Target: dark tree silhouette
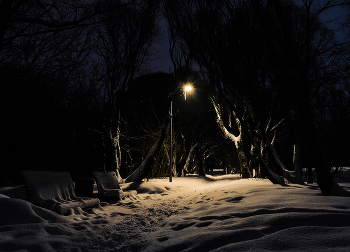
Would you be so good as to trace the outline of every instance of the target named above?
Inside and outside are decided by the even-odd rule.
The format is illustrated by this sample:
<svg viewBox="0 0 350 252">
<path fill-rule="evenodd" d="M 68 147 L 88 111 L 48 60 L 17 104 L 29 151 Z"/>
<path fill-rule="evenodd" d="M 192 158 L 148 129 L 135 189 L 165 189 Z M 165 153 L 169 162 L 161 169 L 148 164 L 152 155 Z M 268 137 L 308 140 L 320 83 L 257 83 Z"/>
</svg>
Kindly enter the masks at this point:
<svg viewBox="0 0 350 252">
<path fill-rule="evenodd" d="M 94 51 L 101 70 L 101 78 L 105 96 L 108 103 L 106 107 L 106 117 L 104 133 L 105 165 L 105 170 L 116 170 L 120 180 L 119 170 L 121 165 L 120 130 L 120 124 L 121 118 L 120 114 L 121 106 L 126 102 L 123 97 L 128 86 L 137 73 L 139 74 L 143 66 L 152 55 L 152 47 L 155 40 L 159 34 L 158 16 L 160 0 L 156 0 L 138 1 L 131 5 L 125 5 L 123 1 L 115 1 L 105 0 L 100 4 L 105 8 L 109 7 L 112 9 L 99 15 L 94 30 L 96 37 L 94 44 Z"/>
<path fill-rule="evenodd" d="M 265 7 L 255 3 L 254 7 L 256 15 L 261 25 L 266 43 L 271 56 L 276 65 L 279 64 L 280 70 L 288 79 L 282 84 L 281 82 L 277 87 L 282 99 L 287 99 L 293 89 L 297 92 L 294 107 L 300 115 L 299 123 L 300 127 L 299 131 L 295 132 L 296 141 L 298 141 L 303 148 L 307 148 L 313 165 L 316 169 L 317 175 L 317 182 L 324 196 L 332 194 L 341 195 L 348 195 L 346 191 L 339 188 L 332 178 L 330 170 L 330 164 L 327 160 L 322 149 L 314 122 L 314 116 L 311 99 L 312 83 L 309 78 L 309 74 L 314 61 L 317 55 L 311 50 L 316 48 L 311 46 L 313 40 L 311 31 L 314 20 L 311 20 L 309 6 L 305 5 L 307 9 L 307 18 L 305 24 L 306 28 L 303 51 L 301 51 L 296 48 L 294 36 L 290 21 L 286 17 L 286 11 L 281 2 L 277 1 L 269 1 Z M 273 21 L 278 21 L 282 32 L 280 37 L 272 33 L 271 29 Z M 272 10 L 275 12 L 276 17 L 272 22 L 271 15 Z M 276 39 L 283 39 L 283 43 L 276 43 Z M 304 59 L 300 56 L 304 55 Z M 299 53 L 304 52 L 304 54 Z"/>
<path fill-rule="evenodd" d="M 133 5 L 137 4 L 137 0 L 124 1 L 118 5 L 108 6 L 102 4 L 103 1 L 98 0 L 89 2 L 83 1 L 76 1 L 72 2 L 67 0 L 60 0 L 52 2 L 47 2 L 39 0 L 29 1 L 24 1 L 18 0 L 14 1 L 8 0 L 2 0 L 0 3 L 0 16 L 2 17 L 0 23 L 0 51 L 5 46 L 12 43 L 15 40 L 20 37 L 30 37 L 34 35 L 45 33 L 50 33 L 65 30 L 71 30 L 83 26 L 89 25 L 93 23 L 93 19 L 96 15 L 121 7 L 128 5 Z M 36 25 L 41 27 L 40 31 L 34 31 L 30 28 Z"/>
<path fill-rule="evenodd" d="M 42 167 L 51 161 L 51 169 L 57 169 L 56 159 L 58 154 L 53 146 L 57 144 L 64 135 L 68 134 L 67 126 L 70 124 L 73 128 L 81 123 L 74 121 L 64 124 L 71 119 L 70 115 L 73 110 L 85 111 L 80 115 L 85 115 L 99 106 L 97 87 L 88 83 L 89 75 L 84 75 L 89 52 L 89 42 L 83 27 L 78 27 L 74 30 L 43 32 L 42 25 L 34 23 L 26 27 L 24 36 L 20 29 L 25 24 L 19 24 L 7 27 L 5 35 L 14 34 L 17 35 L 2 45 L 0 52 L 0 76 L 0 86 L 2 114 L 6 126 L 4 135 L 1 142 L 8 147 L 2 161 L 2 169 L 9 172 L 12 181 L 16 181 L 16 176 L 19 169 Z M 28 17 L 35 11 L 34 7 L 27 12 Z M 56 155 L 55 160 L 50 159 Z M 67 115 L 63 116 L 66 111 Z"/>
<path fill-rule="evenodd" d="M 242 127 L 242 131 L 252 146 L 253 156 L 248 153 L 249 148 L 237 145 L 238 153 L 242 153 L 240 160 L 242 166 L 248 166 L 243 156 L 257 157 L 267 176 L 275 183 L 284 183 L 283 176 L 289 181 L 300 183 L 301 160 L 306 166 L 306 157 L 310 157 L 311 164 L 317 168 L 318 183 L 324 196 L 330 194 L 333 187 L 337 187 L 332 181 L 329 164 L 324 157 L 314 122 L 315 109 L 313 97 L 319 97 L 319 88 L 326 82 L 336 84 L 340 80 L 333 74 L 340 69 L 338 65 L 331 64 L 334 50 L 338 45 L 332 32 L 326 29 L 318 17 L 320 13 L 340 1 L 330 1 L 313 13 L 305 1 L 305 7 L 298 7 L 291 1 L 269 1 L 265 4 L 258 1 L 198 1 L 167 1 L 165 5 L 166 15 L 173 36 L 177 37 L 177 43 L 183 54 L 187 56 L 201 68 L 202 77 L 211 88 L 220 126 L 226 134 L 239 143 L 235 129 L 231 133 L 221 115 L 228 110 L 238 122 L 238 128 Z M 282 154 L 294 149 L 294 155 L 289 154 L 290 158 L 280 158 Z M 294 163 L 294 171 L 290 171 L 293 165 L 285 166 L 285 162 Z"/>
<path fill-rule="evenodd" d="M 166 104 L 169 92 L 169 90 L 173 90 L 176 86 L 171 74 L 160 72 L 147 74 L 135 78 L 129 86 L 125 95 L 125 99 L 130 102 L 123 109 L 124 120 L 128 123 L 124 128 L 121 140 L 122 149 L 125 157 L 122 163 L 121 173 L 126 177 L 132 173 L 143 161 L 152 147 L 158 139 L 163 127 L 164 118 L 169 117 L 169 108 Z M 165 176 L 168 165 L 168 152 L 165 141 L 159 153 L 155 153 L 156 156 L 150 172 L 146 176 Z M 169 126 L 166 123 L 165 132 Z"/>
<path fill-rule="evenodd" d="M 93 2 L 77 1 L 73 3 L 66 1 L 56 1 L 52 3 L 41 1 L 12 1 L 2 0 L 0 4 L 1 19 L 0 24 L 0 88 L 3 119 L 6 123 L 6 133 L 1 140 L 2 144 L 8 147 L 1 163 L 1 169 L 3 173 L 10 172 L 10 178 L 5 183 L 16 181 L 18 170 L 26 168 L 37 169 L 51 169 L 74 169 L 77 160 L 86 160 L 86 156 L 90 156 L 97 164 L 89 164 L 92 166 L 99 165 L 96 158 L 87 151 L 83 155 L 82 145 L 76 143 L 79 135 L 85 135 L 88 148 L 98 148 L 95 140 L 89 142 L 90 136 L 99 134 L 100 126 L 97 121 L 104 101 L 100 87 L 101 80 L 96 76 L 99 71 L 98 66 L 92 62 L 91 46 L 93 35 L 88 27 L 96 22 L 95 17 L 107 11 L 112 11 L 111 7 L 103 9 L 100 1 Z M 126 1 L 115 8 L 132 5 L 136 1 Z"/>
</svg>

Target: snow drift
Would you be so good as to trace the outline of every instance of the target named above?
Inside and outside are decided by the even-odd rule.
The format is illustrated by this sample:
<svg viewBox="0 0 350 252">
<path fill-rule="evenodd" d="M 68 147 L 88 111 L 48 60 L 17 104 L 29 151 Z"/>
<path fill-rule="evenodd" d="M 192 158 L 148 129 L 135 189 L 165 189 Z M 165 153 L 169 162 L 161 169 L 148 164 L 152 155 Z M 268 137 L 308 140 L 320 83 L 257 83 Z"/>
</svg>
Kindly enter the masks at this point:
<svg viewBox="0 0 350 252">
<path fill-rule="evenodd" d="M 0 197 L 0 251 L 205 251 L 267 251 L 271 250 L 288 251 L 350 251 L 350 245 L 350 198 L 342 197 L 322 196 L 320 191 L 316 186 L 291 184 L 286 186 L 275 185 L 267 180 L 257 180 L 253 179 L 233 180 L 230 176 L 220 177 L 211 177 L 206 178 L 190 177 L 175 178 L 171 184 L 165 179 L 153 179 L 148 182 L 121 185 L 123 190 L 137 190 L 138 194 L 119 202 L 103 203 L 101 207 L 88 213 L 77 212 L 68 216 L 62 216 L 31 204 L 25 200 Z"/>
</svg>

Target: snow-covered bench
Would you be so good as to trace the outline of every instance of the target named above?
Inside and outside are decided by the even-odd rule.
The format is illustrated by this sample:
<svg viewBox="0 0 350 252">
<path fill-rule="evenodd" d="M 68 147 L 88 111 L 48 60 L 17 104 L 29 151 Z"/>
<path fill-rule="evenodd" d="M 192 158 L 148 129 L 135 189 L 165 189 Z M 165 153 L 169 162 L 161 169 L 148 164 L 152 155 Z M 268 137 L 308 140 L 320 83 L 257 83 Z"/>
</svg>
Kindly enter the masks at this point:
<svg viewBox="0 0 350 252">
<path fill-rule="evenodd" d="M 98 193 L 99 194 L 101 198 L 114 198 L 118 200 L 126 198 L 125 197 L 125 195 L 123 191 L 120 187 L 118 180 L 116 176 L 116 173 L 112 171 L 108 172 L 104 172 L 104 173 L 96 171 L 97 172 L 93 172 L 93 175 L 95 179 L 97 185 Z"/>
<path fill-rule="evenodd" d="M 106 172 L 99 172 L 97 171 L 92 173 L 95 179 L 97 185 L 98 193 L 101 199 L 120 200 L 121 200 L 132 195 L 138 194 L 136 190 L 133 190 L 125 192 L 121 189 L 115 172 L 114 171 Z"/>
<path fill-rule="evenodd" d="M 75 194 L 73 181 L 69 173 L 65 171 L 61 172 L 49 171 L 41 171 L 25 170 L 21 172 L 21 174 L 25 181 L 27 197 L 28 201 L 38 206 L 55 211 L 61 214 L 66 214 L 73 210 L 89 210 L 93 208 L 98 207 L 100 203 L 99 199 L 95 198 L 77 197 Z"/>
</svg>

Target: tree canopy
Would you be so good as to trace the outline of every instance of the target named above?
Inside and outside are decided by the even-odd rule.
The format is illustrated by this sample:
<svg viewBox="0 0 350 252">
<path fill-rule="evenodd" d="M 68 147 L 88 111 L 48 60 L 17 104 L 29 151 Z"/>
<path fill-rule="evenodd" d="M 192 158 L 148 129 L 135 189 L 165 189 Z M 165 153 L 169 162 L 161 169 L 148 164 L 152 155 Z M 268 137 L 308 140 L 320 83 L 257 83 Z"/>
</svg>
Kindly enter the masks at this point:
<svg viewBox="0 0 350 252">
<path fill-rule="evenodd" d="M 339 190 L 332 177 L 334 168 L 349 165 L 347 141 L 349 137 L 349 42 L 344 37 L 342 41 L 320 16 L 333 8 L 341 8 L 348 14 L 349 2 L 339 0 L 315 1 L 270 0 L 266 1 L 240 0 L 195 0 L 163 1 L 159 0 L 81 1 L 15 1 L 1 0 L 0 6 L 0 95 L 4 127 L 1 141 L 5 149 L 1 163 L 1 184 L 18 183 L 18 171 L 29 167 L 33 169 L 68 170 L 75 176 L 88 176 L 94 170 L 116 170 L 120 178 L 139 179 L 150 177 L 168 176 L 170 163 L 173 176 L 182 176 L 195 171 L 203 175 L 216 167 L 231 172 L 240 172 L 243 177 L 266 176 L 274 183 L 302 183 L 302 168 L 308 168 L 308 182 L 313 182 L 312 169 L 316 168 L 318 185 L 324 195 L 346 193 Z M 148 65 L 156 56 L 157 48 L 153 48 L 161 38 L 159 22 L 162 16 L 166 19 L 169 42 L 169 52 L 173 65 L 169 73 L 154 72 Z M 195 89 L 184 101 L 183 85 L 190 81 Z M 343 18 L 342 28 L 347 31 L 350 22 Z M 169 131 L 171 115 L 173 120 L 173 136 Z M 169 115 L 170 102 L 174 105 L 173 114 Z M 174 142 L 170 156 L 170 136 Z"/>
</svg>

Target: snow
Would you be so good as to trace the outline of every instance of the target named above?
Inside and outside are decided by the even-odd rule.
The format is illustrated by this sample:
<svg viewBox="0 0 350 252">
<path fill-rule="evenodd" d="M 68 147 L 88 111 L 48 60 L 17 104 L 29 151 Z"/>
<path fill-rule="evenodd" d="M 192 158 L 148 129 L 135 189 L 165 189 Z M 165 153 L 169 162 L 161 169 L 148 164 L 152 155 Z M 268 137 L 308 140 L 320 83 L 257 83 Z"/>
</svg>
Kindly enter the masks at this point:
<svg viewBox="0 0 350 252">
<path fill-rule="evenodd" d="M 137 190 L 138 193 L 118 202 L 102 202 L 100 208 L 93 209 L 90 213 L 78 211 L 68 216 L 61 216 L 51 211 L 35 206 L 24 200 L 23 188 L 1 188 L 0 192 L 0 251 L 207 251 L 350 251 L 350 198 L 344 197 L 322 196 L 316 185 L 303 185 L 289 184 L 285 186 L 275 185 L 264 179 L 238 179 L 232 175 L 205 178 L 196 176 L 179 178 L 174 178 L 171 183 L 166 179 L 151 179 L 150 181 L 133 184 L 121 184 L 122 190 Z M 6 195 L 12 198 L 1 196 Z"/>
</svg>

